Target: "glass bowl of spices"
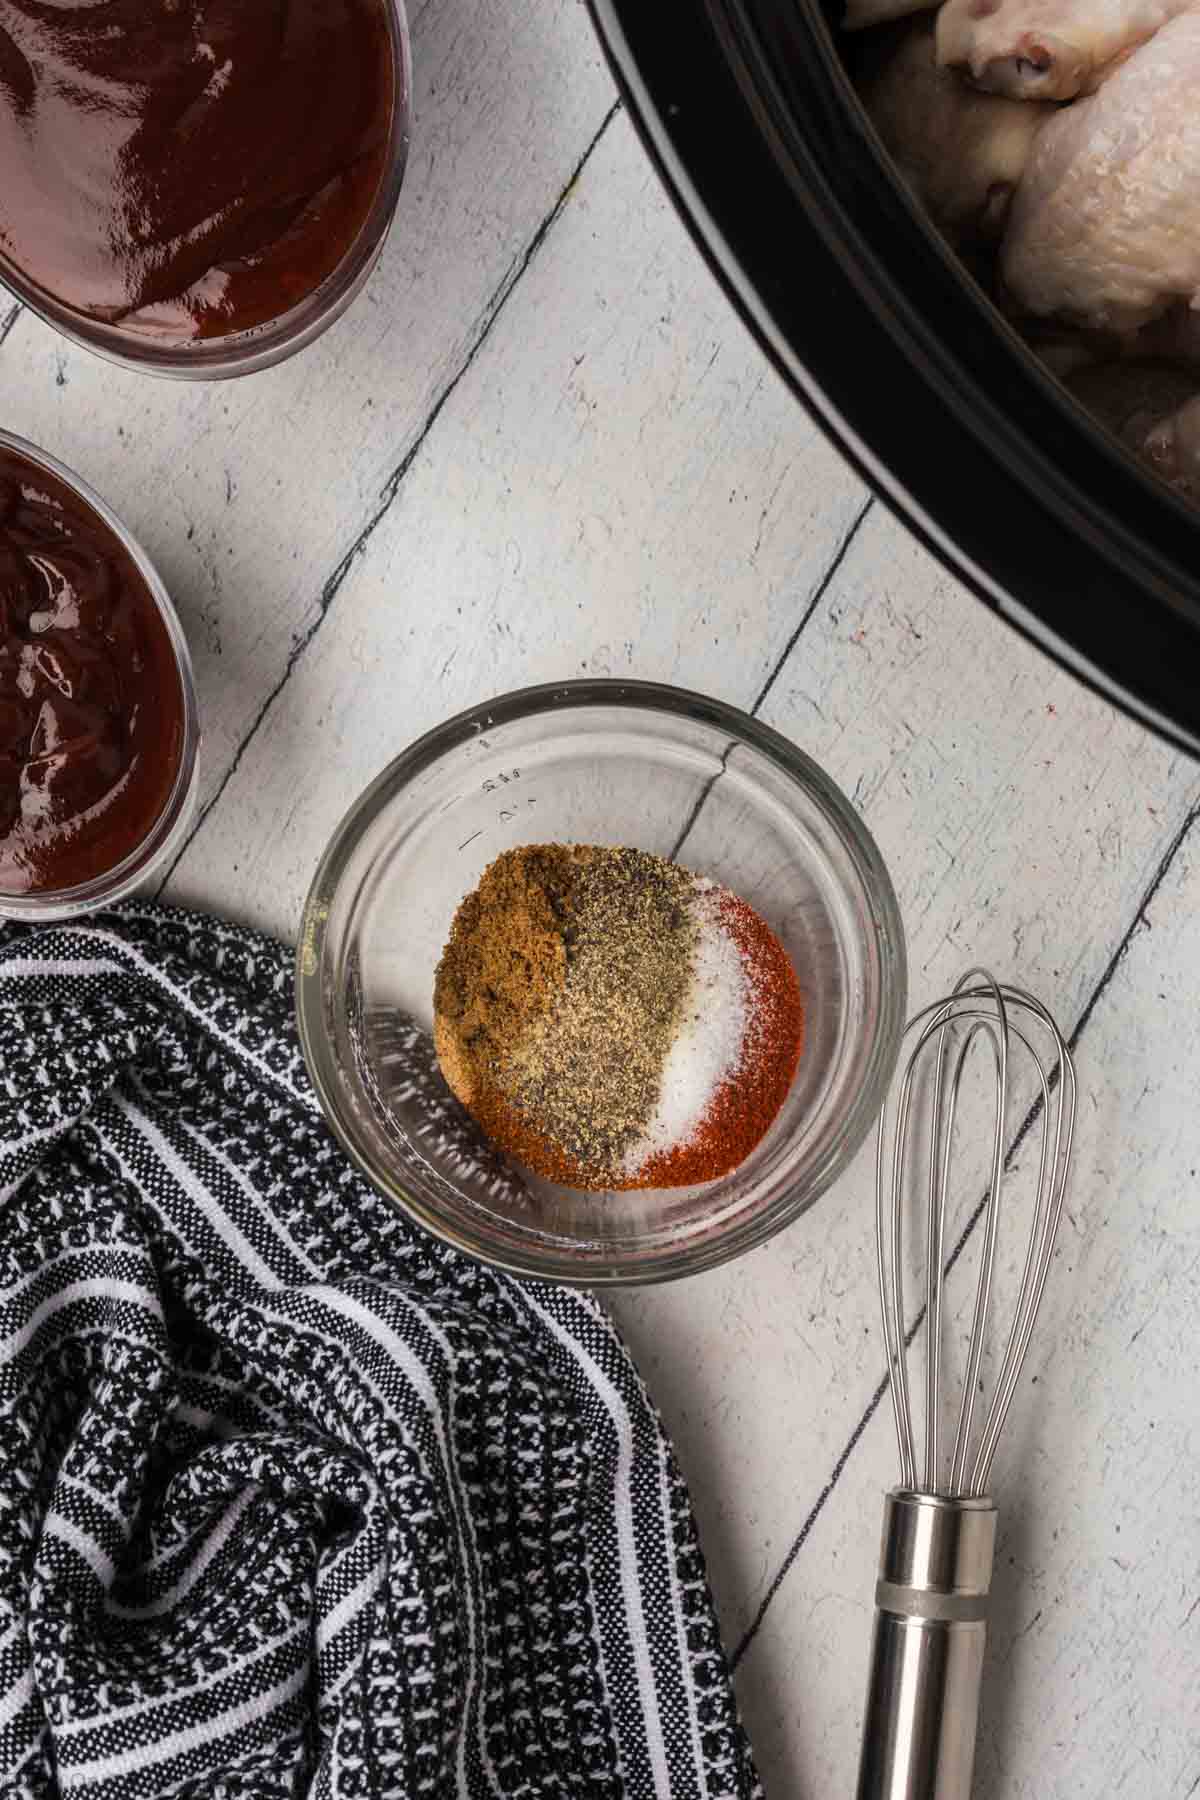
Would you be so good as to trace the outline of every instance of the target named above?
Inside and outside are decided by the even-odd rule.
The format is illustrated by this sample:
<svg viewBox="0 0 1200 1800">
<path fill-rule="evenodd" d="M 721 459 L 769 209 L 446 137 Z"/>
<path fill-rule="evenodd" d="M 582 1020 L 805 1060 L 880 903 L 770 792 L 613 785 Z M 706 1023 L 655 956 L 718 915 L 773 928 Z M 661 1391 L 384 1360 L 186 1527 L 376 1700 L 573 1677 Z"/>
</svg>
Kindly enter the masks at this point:
<svg viewBox="0 0 1200 1800">
<path fill-rule="evenodd" d="M 321 861 L 306 904 L 297 961 L 298 1028 L 316 1091 L 336 1134 L 372 1182 L 429 1231 L 466 1252 L 520 1274 L 593 1286 L 662 1280 L 710 1268 L 764 1241 L 812 1204 L 854 1157 L 877 1115 L 898 1051 L 907 1002 L 904 936 L 893 889 L 877 848 L 844 795 L 798 747 L 739 711 L 699 695 L 649 683 L 591 680 L 522 690 L 450 720 L 400 754 L 350 809 Z"/>
<path fill-rule="evenodd" d="M 240 6 L 147 5 L 143 0 L 54 0 L 9 0 L 0 11 L 0 281 L 63 335 L 124 365 L 178 377 L 228 377 L 265 368 L 307 345 L 340 315 L 363 286 L 382 250 L 401 189 L 409 143 L 410 59 L 403 0 L 259 0 Z"/>
</svg>

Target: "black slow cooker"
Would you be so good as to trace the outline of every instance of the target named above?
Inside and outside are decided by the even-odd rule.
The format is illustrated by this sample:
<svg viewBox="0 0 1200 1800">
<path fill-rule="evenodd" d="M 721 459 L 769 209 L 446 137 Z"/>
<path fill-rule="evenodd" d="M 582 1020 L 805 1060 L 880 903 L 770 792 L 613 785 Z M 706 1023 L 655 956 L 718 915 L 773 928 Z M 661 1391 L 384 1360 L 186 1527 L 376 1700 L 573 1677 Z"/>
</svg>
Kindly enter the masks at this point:
<svg viewBox="0 0 1200 1800">
<path fill-rule="evenodd" d="M 912 203 L 860 107 L 839 61 L 829 20 L 811 0 L 589 0 L 628 107 L 677 205 L 732 298 L 791 386 L 837 445 L 912 529 L 977 595 L 1075 672 L 1174 741 L 1200 752 L 1200 518 L 1101 431 L 1037 362 Z"/>
</svg>

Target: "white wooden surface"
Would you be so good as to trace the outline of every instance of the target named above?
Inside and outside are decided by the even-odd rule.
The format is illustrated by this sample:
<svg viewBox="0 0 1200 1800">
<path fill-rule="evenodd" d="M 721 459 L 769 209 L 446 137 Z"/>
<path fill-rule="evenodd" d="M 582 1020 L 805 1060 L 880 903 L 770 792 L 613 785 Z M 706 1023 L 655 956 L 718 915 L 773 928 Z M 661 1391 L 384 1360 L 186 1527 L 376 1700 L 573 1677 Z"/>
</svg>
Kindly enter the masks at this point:
<svg viewBox="0 0 1200 1800">
<path fill-rule="evenodd" d="M 1200 975 L 1200 773 L 1063 676 L 962 593 L 869 496 L 792 403 L 734 317 L 666 203 L 623 116 L 578 0 L 425 0 L 413 9 L 417 97 L 414 155 L 394 234 L 372 283 L 345 320 L 306 356 L 237 385 L 182 387 L 119 373 L 0 306 L 0 417 L 86 474 L 124 514 L 171 583 L 195 651 L 206 726 L 201 815 L 166 892 L 291 934 L 316 857 L 347 802 L 395 751 L 444 715 L 520 683 L 578 673 L 627 673 L 699 687 L 754 710 L 819 759 L 854 798 L 893 868 L 909 935 L 915 1003 L 980 957 L 1041 992 L 1076 1037 L 1083 1093 L 1076 1182 L 1031 1373 L 999 1464 L 1003 1529 L 977 1788 L 982 1800 L 1063 1800 L 1126 1793 L 1168 1800 L 1200 1792 L 1200 1206 L 1200 1026 L 1190 997 Z M 864 1161 L 790 1232 L 736 1265 L 687 1285 L 622 1297 L 615 1306 L 676 1437 L 690 1477 L 730 1650 L 769 1796 L 833 1800 L 852 1791 L 881 1495 L 894 1474 L 890 1413 L 870 1408 L 880 1377 L 868 1170 Z"/>
</svg>

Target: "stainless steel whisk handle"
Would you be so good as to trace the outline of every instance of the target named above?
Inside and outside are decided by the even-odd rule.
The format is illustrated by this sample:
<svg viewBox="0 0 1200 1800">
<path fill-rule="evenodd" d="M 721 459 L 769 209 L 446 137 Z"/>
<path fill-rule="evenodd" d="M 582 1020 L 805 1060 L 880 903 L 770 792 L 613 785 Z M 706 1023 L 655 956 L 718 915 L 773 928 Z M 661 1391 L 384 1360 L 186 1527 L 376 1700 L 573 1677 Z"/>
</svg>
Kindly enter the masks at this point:
<svg viewBox="0 0 1200 1800">
<path fill-rule="evenodd" d="M 997 1518 L 995 1507 L 985 1498 L 950 1499 L 897 1488 L 886 1497 L 874 1630 L 856 1800 L 970 1800 Z"/>
</svg>

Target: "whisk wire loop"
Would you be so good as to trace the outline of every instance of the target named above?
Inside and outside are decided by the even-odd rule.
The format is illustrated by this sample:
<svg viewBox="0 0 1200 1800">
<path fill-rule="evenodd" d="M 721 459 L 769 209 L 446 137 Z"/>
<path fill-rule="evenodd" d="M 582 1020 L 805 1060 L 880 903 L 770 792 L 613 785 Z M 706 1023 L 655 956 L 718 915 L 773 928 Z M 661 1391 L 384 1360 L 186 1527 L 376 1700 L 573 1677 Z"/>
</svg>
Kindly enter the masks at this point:
<svg viewBox="0 0 1200 1800">
<path fill-rule="evenodd" d="M 1035 1324 L 1053 1257 L 1073 1148 L 1077 1090 L 1074 1063 L 1069 1047 L 1049 1012 L 1029 995 L 1020 998 L 1048 1031 L 1055 1046 L 1055 1061 L 1049 1073 L 1037 1062 L 1042 1087 L 1041 1144 L 1036 1212 L 1010 1336 L 973 1471 L 970 1491 L 976 1494 L 985 1492 L 993 1459 L 1016 1388 Z"/>
<path fill-rule="evenodd" d="M 933 1045 L 928 1142 L 925 1296 L 927 1344 L 921 1491 L 953 1497 L 982 1496 L 1029 1344 L 1053 1254 L 1073 1140 L 1076 1087 L 1070 1048 L 1044 1006 L 1025 991 L 1000 984 L 986 970 L 975 968 L 964 974 L 951 994 L 918 1013 L 907 1028 L 911 1048 L 897 1087 L 890 1157 L 888 1151 L 888 1108 L 881 1115 L 877 1142 L 876 1181 L 879 1292 L 903 1488 L 917 1489 L 917 1452 L 906 1352 L 910 1332 L 906 1326 L 903 1271 L 905 1193 L 917 1083 Z M 978 1042 L 990 1048 L 995 1085 L 989 1168 L 983 1203 L 984 1225 L 965 1371 L 948 1471 L 944 1470 L 941 1432 L 947 1225 L 957 1117 L 967 1067 Z M 990 1401 L 982 1405 L 980 1377 L 991 1319 L 1009 1128 L 1010 1053 L 1018 1045 L 1036 1073 L 1040 1134 L 1038 1174 L 1031 1227 L 1015 1309 Z M 1047 1035 L 1053 1052 L 1047 1059 L 1034 1039 Z M 978 1446 L 971 1451 L 980 1414 Z"/>
<path fill-rule="evenodd" d="M 955 1435 L 949 1493 L 959 1492 L 973 1418 L 979 1364 L 991 1304 L 1004 1150 L 1004 1098 L 1006 1079 L 1007 1039 L 988 1021 L 980 1019 L 971 1024 L 958 1055 L 944 1128 L 943 1172 L 938 1195 L 939 1257 L 929 1279 L 937 1294 L 939 1329 L 936 1345 L 931 1339 L 927 1361 L 930 1412 L 926 1420 L 926 1440 L 936 1444 L 941 1360 L 940 1318 L 945 1276 L 941 1247 L 944 1241 L 953 1133 L 959 1095 L 968 1057 L 976 1038 L 984 1038 L 992 1049 L 996 1073 L 996 1089 L 985 1242 L 980 1262 L 970 1356 Z M 940 1466 L 935 1450 L 930 1454 L 926 1485 L 929 1491 L 936 1491 Z"/>
</svg>

